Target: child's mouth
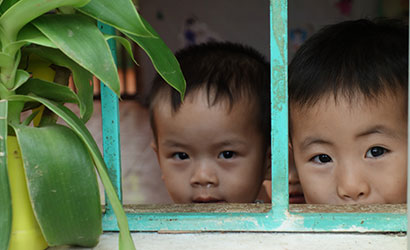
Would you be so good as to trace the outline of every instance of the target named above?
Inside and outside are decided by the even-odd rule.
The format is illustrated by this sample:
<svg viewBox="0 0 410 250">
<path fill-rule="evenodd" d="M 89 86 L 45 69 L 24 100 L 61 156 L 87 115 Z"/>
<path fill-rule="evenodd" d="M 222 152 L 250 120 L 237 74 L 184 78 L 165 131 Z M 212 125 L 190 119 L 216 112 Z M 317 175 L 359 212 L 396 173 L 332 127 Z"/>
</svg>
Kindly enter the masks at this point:
<svg viewBox="0 0 410 250">
<path fill-rule="evenodd" d="M 222 203 L 226 202 L 226 201 L 212 197 L 198 197 L 193 200 L 193 203 Z"/>
<path fill-rule="evenodd" d="M 305 201 L 303 193 L 293 193 L 289 194 L 289 204 L 303 204 L 307 202 Z"/>
</svg>

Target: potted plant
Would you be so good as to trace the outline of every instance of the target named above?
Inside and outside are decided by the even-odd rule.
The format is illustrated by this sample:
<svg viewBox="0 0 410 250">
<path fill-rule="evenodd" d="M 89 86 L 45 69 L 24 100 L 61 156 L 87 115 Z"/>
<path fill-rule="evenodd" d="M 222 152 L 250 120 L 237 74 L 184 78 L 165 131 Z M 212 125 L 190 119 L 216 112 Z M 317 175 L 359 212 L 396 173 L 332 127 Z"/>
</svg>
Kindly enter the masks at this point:
<svg viewBox="0 0 410 250">
<path fill-rule="evenodd" d="M 0 184 L 0 249 L 43 249 L 48 246 L 63 245 L 95 246 L 102 231 L 101 220 L 101 209 L 95 168 L 99 175 L 117 218 L 120 234 L 119 249 L 134 249 L 126 217 L 107 172 L 107 168 L 96 144 L 85 125 L 93 110 L 93 89 L 91 81 L 93 74 L 119 96 L 119 80 L 115 63 L 107 43 L 108 39 L 115 39 L 125 47 L 132 57 L 130 41 L 117 35 L 104 34 L 97 28 L 97 21 L 110 25 L 136 43 L 148 54 L 159 74 L 183 95 L 185 88 L 185 81 L 174 56 L 152 28 L 137 12 L 131 0 L 2 0 L 0 4 Z M 75 103 L 79 107 L 80 117 L 76 116 L 64 103 Z M 72 75 L 76 91 L 71 90 L 67 85 L 68 75 Z M 22 241 L 18 235 L 22 228 L 27 229 Z M 57 124 L 57 118 L 61 118 L 66 124 Z"/>
</svg>

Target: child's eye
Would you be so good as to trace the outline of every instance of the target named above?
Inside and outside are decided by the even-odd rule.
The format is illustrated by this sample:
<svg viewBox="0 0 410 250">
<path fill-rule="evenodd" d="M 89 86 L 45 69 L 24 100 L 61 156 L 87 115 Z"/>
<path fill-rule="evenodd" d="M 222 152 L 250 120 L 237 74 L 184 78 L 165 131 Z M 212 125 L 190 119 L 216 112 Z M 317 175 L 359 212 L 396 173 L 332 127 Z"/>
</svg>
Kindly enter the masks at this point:
<svg viewBox="0 0 410 250">
<path fill-rule="evenodd" d="M 388 152 L 388 150 L 382 147 L 378 146 L 374 147 L 373 147 L 369 149 L 366 153 L 365 157 L 368 158 L 375 158 L 379 157 L 383 155 L 387 152 Z"/>
<path fill-rule="evenodd" d="M 189 158 L 189 155 L 187 153 L 183 152 L 178 152 L 173 154 L 173 158 L 177 159 L 178 160 L 184 160 Z"/>
<path fill-rule="evenodd" d="M 324 164 L 332 161 L 331 157 L 329 155 L 325 154 L 319 154 L 321 155 L 317 155 L 312 158 L 311 161 L 316 162 L 314 163 Z"/>
<path fill-rule="evenodd" d="M 218 157 L 221 158 L 225 159 L 229 159 L 233 158 L 236 154 L 235 152 L 231 151 L 224 151 L 220 153 Z"/>
</svg>

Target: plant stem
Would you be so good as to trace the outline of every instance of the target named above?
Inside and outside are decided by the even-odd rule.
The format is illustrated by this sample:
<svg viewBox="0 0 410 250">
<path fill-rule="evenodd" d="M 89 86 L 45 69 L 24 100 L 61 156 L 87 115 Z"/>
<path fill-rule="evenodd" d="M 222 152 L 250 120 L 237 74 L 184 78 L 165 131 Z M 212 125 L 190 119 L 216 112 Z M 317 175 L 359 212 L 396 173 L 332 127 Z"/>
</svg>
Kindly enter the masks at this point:
<svg viewBox="0 0 410 250">
<path fill-rule="evenodd" d="M 2 46 L 2 52 L 8 55 L 9 55 L 7 63 L 4 63 L 8 66 L 1 67 L 0 80 L 4 87 L 8 89 L 12 89 L 14 86 L 15 75 L 17 67 L 16 67 L 19 62 L 20 58 L 21 57 L 16 55 L 19 50 L 19 48 L 15 46 L 9 46 L 11 43 L 15 41 L 15 38 L 13 39 L 6 35 L 3 31 L 4 30 L 0 30 L 0 39 Z"/>
<path fill-rule="evenodd" d="M 20 102 L 18 101 L 16 102 L 12 101 L 14 102 L 9 102 L 8 113 L 8 121 L 9 123 L 18 124 L 20 123 L 20 115 L 24 107 L 24 102 Z"/>
<path fill-rule="evenodd" d="M 16 64 L 20 63 L 19 62 L 15 60 L 10 60 L 10 63 L 7 65 L 9 66 L 1 67 L 1 71 L 0 78 L 1 84 L 3 84 L 5 88 L 10 89 L 12 89 L 14 86 L 16 70 Z M 13 59 L 15 56 L 14 54 L 14 56 Z"/>
<path fill-rule="evenodd" d="M 20 115 L 24 107 L 24 102 L 18 101 L 12 101 L 8 103 L 8 111 L 7 118 L 8 122 L 14 123 L 15 124 L 19 124 L 20 122 Z M 9 90 L 3 85 L 0 82 L 0 99 L 2 100 L 6 99 L 7 100 L 9 96 L 15 95 L 15 91 Z"/>
</svg>

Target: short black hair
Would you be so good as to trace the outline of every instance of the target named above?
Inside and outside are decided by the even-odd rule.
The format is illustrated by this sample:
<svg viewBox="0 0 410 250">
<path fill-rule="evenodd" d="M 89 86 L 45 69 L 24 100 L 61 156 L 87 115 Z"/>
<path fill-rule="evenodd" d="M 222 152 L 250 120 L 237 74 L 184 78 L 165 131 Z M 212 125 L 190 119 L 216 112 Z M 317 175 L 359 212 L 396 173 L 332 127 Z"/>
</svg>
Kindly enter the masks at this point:
<svg viewBox="0 0 410 250">
<path fill-rule="evenodd" d="M 270 144 L 270 69 L 269 64 L 263 56 L 253 48 L 239 44 L 230 42 L 210 42 L 188 47 L 179 51 L 175 55 L 179 63 L 187 84 L 185 96 L 190 96 L 191 94 L 200 90 L 206 91 L 210 107 L 211 106 L 226 100 L 231 108 L 234 103 L 243 98 L 247 98 L 256 104 L 258 121 L 266 143 Z M 179 93 L 171 87 L 157 74 L 153 82 L 149 97 L 151 121 L 151 125 L 155 134 L 155 122 L 153 119 L 153 110 L 157 100 L 165 94 L 170 101 L 173 112 L 177 112 L 182 103 Z"/>
<path fill-rule="evenodd" d="M 359 96 L 369 99 L 374 99 L 389 92 L 393 94 L 403 93 L 407 99 L 408 79 L 408 27 L 402 20 L 380 18 L 373 20 L 362 19 L 347 21 L 324 27 L 304 43 L 296 53 L 289 66 L 289 102 L 291 107 L 294 105 L 301 108 L 313 105 L 323 97 L 333 93 L 335 100 L 339 94 L 350 101 Z"/>
</svg>

